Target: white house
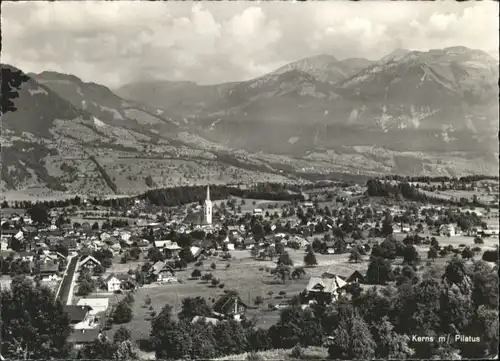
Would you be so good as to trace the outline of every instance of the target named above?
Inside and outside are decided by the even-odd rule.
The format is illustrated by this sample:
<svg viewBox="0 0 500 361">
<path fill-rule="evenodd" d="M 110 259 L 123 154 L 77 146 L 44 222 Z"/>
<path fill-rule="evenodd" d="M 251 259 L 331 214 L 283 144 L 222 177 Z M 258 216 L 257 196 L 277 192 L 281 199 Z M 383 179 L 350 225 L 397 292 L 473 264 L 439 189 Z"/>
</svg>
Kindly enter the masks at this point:
<svg viewBox="0 0 500 361">
<path fill-rule="evenodd" d="M 115 276 L 111 276 L 107 281 L 107 286 L 108 292 L 115 292 L 121 290 L 121 281 Z"/>
<path fill-rule="evenodd" d="M 441 225 L 441 227 L 439 229 L 439 234 L 443 236 L 447 236 L 449 237 L 456 236 L 458 232 L 455 226 L 451 224 L 444 224 L 446 225 Z"/>
<path fill-rule="evenodd" d="M 253 214 L 256 215 L 262 215 L 263 211 L 262 209 L 258 208 L 257 208 L 253 210 Z"/>
</svg>

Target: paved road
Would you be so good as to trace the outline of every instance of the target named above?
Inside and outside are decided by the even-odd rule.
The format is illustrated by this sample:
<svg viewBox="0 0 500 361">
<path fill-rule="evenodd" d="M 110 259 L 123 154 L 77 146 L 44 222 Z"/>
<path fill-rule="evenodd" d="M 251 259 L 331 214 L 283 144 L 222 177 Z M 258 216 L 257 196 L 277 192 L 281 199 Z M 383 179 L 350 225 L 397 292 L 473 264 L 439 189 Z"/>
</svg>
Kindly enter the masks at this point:
<svg viewBox="0 0 500 361">
<path fill-rule="evenodd" d="M 72 287 L 73 280 L 77 265 L 78 261 L 78 257 L 74 255 L 70 260 L 59 289 L 57 295 L 57 299 L 59 299 L 63 305 L 66 305 L 68 301 Z"/>
</svg>

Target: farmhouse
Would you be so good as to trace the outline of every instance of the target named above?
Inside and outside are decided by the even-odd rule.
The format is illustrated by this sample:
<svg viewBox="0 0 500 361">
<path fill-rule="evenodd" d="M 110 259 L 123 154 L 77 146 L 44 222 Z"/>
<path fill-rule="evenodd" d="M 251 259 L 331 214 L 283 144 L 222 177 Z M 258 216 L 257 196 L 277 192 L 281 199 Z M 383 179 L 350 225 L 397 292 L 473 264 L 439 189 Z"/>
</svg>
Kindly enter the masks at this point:
<svg viewBox="0 0 500 361">
<path fill-rule="evenodd" d="M 452 237 L 457 235 L 458 234 L 457 229 L 454 225 L 450 224 L 445 224 L 447 225 L 441 225 L 439 229 L 439 233 L 441 236 L 445 236 Z"/>
<path fill-rule="evenodd" d="M 89 255 L 81 261 L 79 267 L 86 269 L 93 269 L 98 266 L 101 266 L 101 264 L 97 259 L 90 255 Z"/>
<path fill-rule="evenodd" d="M 329 301 L 337 299 L 338 295 L 342 292 L 342 288 L 346 286 L 346 282 L 338 276 L 334 276 L 333 278 L 313 277 L 312 276 L 306 288 L 307 296 L 308 296 L 317 301 Z"/>
<path fill-rule="evenodd" d="M 175 273 L 172 267 L 164 262 L 160 261 L 155 263 L 152 267 L 150 271 L 151 273 L 156 279 L 159 282 L 172 278 L 175 274 Z"/>
<path fill-rule="evenodd" d="M 220 297 L 216 302 L 213 307 L 213 311 L 214 315 L 218 318 L 232 318 L 236 320 L 241 320 L 245 313 L 247 308 L 247 306 L 241 299 L 237 294 L 227 293 L 220 296 Z"/>
<path fill-rule="evenodd" d="M 41 265 L 40 270 L 40 275 L 43 281 L 44 280 L 52 280 L 57 279 L 59 266 L 57 263 L 45 263 Z"/>
<path fill-rule="evenodd" d="M 107 286 L 108 292 L 116 292 L 120 291 L 124 289 L 128 289 L 132 287 L 133 283 L 128 275 L 124 274 L 120 274 L 116 275 L 114 274 L 110 274 L 104 281 L 106 282 Z"/>
</svg>

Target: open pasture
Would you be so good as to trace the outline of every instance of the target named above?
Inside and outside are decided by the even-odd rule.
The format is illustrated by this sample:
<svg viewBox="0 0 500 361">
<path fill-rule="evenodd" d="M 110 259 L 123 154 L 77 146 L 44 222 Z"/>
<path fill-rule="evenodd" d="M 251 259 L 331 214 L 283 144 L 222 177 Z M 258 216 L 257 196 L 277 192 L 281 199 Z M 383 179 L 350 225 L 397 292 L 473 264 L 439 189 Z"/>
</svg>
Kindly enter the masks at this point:
<svg viewBox="0 0 500 361">
<path fill-rule="evenodd" d="M 363 272 L 367 269 L 367 261 L 356 264 L 347 262 L 348 254 L 338 255 L 324 255 L 316 254 L 318 266 L 311 268 L 306 268 L 306 274 L 302 279 L 294 280 L 288 280 L 283 284 L 267 271 L 276 265 L 271 261 L 260 261 L 252 259 L 249 251 L 232 251 L 233 259 L 229 261 L 223 261 L 216 257 L 205 260 L 201 267 L 196 267 L 204 273 L 210 272 L 224 284 L 224 288 L 211 287 L 209 283 L 205 283 L 200 280 L 191 280 L 190 277 L 193 267 L 176 273 L 176 277 L 183 282 L 163 285 L 153 284 L 140 287 L 135 294 L 135 302 L 133 308 L 133 320 L 125 326 L 131 330 L 133 340 L 137 341 L 149 337 L 150 323 L 149 309 L 144 306 L 144 302 L 148 295 L 151 299 L 151 305 L 158 314 L 167 303 L 173 307 L 173 313 L 176 314 L 181 310 L 183 298 L 201 296 L 210 303 L 227 289 L 238 291 L 243 301 L 253 308 L 246 311 L 249 318 L 255 317 L 257 326 L 267 328 L 276 322 L 279 318 L 279 310 L 271 311 L 267 308 L 269 303 L 277 304 L 284 301 L 278 295 L 281 290 L 286 292 L 285 298 L 288 298 L 304 290 L 311 276 L 319 276 L 332 265 L 340 271 L 359 269 Z M 288 250 L 295 266 L 300 266 L 303 262 L 304 251 Z M 263 297 L 264 303 L 256 307 L 254 301 L 257 296 Z M 213 261 L 216 265 L 216 269 L 212 270 L 210 266 Z M 231 264 L 229 268 L 225 268 L 227 264 Z"/>
</svg>

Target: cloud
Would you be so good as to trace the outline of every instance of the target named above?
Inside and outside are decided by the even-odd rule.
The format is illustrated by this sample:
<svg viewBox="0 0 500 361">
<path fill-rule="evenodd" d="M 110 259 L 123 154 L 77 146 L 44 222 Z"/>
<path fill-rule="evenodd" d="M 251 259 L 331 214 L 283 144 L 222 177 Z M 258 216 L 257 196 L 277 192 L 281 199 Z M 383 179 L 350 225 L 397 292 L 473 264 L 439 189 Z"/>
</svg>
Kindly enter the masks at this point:
<svg viewBox="0 0 500 361">
<path fill-rule="evenodd" d="M 459 45 L 491 51 L 498 49 L 498 3 L 494 2 L 386 2 L 230 2 L 191 3 L 187 2 L 141 2 L 135 1 L 83 2 L 14 2 L 2 4 L 2 61 L 32 72 L 51 70 L 74 74 L 86 81 L 93 81 L 111 86 L 118 86 L 126 82 L 149 78 L 176 80 L 189 80 L 201 83 L 214 83 L 247 79 L 261 75 L 289 62 L 321 53 L 329 53 L 340 59 L 350 57 L 364 57 L 376 60 L 398 47 L 419 50 Z"/>
</svg>

